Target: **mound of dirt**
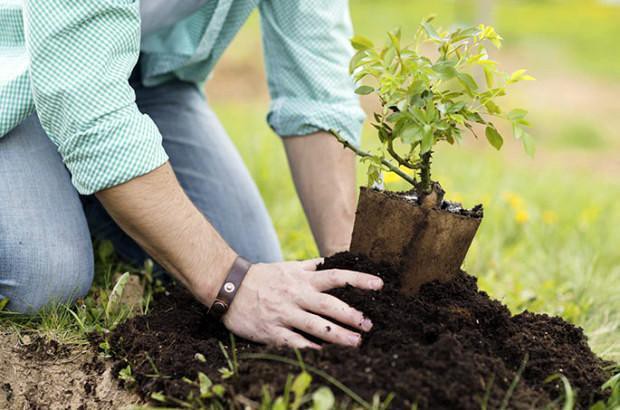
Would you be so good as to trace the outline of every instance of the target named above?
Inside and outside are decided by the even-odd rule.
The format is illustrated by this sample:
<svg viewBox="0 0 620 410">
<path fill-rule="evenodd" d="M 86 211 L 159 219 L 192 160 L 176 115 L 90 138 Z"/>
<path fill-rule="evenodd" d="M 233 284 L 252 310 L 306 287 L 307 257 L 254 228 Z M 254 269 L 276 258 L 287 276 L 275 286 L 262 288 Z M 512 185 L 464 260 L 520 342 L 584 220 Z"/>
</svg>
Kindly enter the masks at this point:
<svg viewBox="0 0 620 410">
<path fill-rule="evenodd" d="M 365 313 L 374 323 L 373 331 L 366 335 L 359 350 L 327 344 L 321 351 L 301 351 L 304 364 L 326 371 L 368 402 L 377 391 L 384 397 L 391 392 L 394 396 L 391 409 L 409 408 L 416 403 L 423 409 L 480 409 L 484 402 L 487 408 L 529 409 L 543 407 L 562 396 L 562 388 L 558 382 L 544 382 L 548 376 L 558 373 L 567 376 L 578 395 L 578 409 L 605 397 L 599 387 L 611 376 L 603 369 L 608 364 L 593 354 L 581 329 L 555 317 L 527 312 L 512 317 L 506 307 L 477 289 L 475 278 L 462 272 L 450 283 L 431 283 L 423 286 L 416 297 L 404 297 L 399 293 L 398 273 L 388 264 L 372 264 L 361 256 L 342 253 L 326 260 L 320 269 L 343 268 L 375 273 L 384 279 L 385 286 L 382 292 L 369 293 L 348 287 L 331 292 Z M 175 288 L 167 295 L 160 298 L 149 315 L 132 319 L 119 327 L 109 338 L 117 363 L 116 372 L 130 364 L 138 391 L 145 398 L 155 391 L 182 400 L 198 389 L 181 378 L 196 380 L 198 371 L 207 374 L 214 382 L 224 384 L 230 396 L 248 402 L 259 400 L 264 385 L 274 394 L 280 394 L 289 373 L 299 374 L 299 367 L 264 359 L 267 353 L 297 360 L 293 351 L 261 346 L 237 339 L 236 347 L 240 358 L 238 376 L 223 380 L 218 370 L 227 364 L 219 343 L 229 346 L 229 335 L 223 326 L 205 316 L 205 309 L 183 289 Z M 196 352 L 205 355 L 206 363 L 196 359 Z M 247 357 L 248 353 L 263 355 L 261 359 Z M 314 377 L 316 383 L 329 385 L 319 377 Z M 348 400 L 341 392 L 339 399 Z M 340 390 L 331 386 L 336 395 Z"/>
</svg>

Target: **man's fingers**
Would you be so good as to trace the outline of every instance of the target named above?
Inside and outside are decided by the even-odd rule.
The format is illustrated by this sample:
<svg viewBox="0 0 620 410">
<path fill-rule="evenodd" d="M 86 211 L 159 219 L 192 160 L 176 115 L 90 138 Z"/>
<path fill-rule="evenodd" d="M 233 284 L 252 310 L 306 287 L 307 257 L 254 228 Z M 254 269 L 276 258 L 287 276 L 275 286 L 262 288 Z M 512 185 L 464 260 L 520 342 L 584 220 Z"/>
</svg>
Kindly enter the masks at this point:
<svg viewBox="0 0 620 410">
<path fill-rule="evenodd" d="M 316 271 L 317 266 L 324 261 L 324 258 L 316 258 L 314 259 L 306 260 L 300 262 L 302 269 L 309 271 Z"/>
<path fill-rule="evenodd" d="M 333 319 L 341 323 L 366 332 L 370 331 L 372 327 L 372 323 L 369 319 L 364 317 L 363 313 L 351 307 L 347 304 L 334 296 L 322 293 L 318 293 L 318 295 L 311 295 L 302 305 L 303 308 L 319 315 Z"/>
<path fill-rule="evenodd" d="M 330 343 L 340 344 L 346 346 L 357 347 L 361 342 L 361 335 L 343 328 L 317 315 L 307 312 L 301 312 L 290 318 L 290 326 Z"/>
<path fill-rule="evenodd" d="M 315 343 L 311 342 L 299 334 L 285 328 L 281 328 L 278 334 L 275 338 L 275 344 L 279 346 L 285 346 L 293 348 L 302 349 L 309 348 L 318 350 L 322 347 Z"/>
<path fill-rule="evenodd" d="M 383 283 L 382 279 L 376 276 L 349 270 L 333 269 L 328 269 L 330 270 L 318 271 L 313 275 L 312 282 L 317 290 L 322 291 L 328 290 L 349 285 L 362 289 L 369 290 L 379 290 L 383 287 Z"/>
</svg>

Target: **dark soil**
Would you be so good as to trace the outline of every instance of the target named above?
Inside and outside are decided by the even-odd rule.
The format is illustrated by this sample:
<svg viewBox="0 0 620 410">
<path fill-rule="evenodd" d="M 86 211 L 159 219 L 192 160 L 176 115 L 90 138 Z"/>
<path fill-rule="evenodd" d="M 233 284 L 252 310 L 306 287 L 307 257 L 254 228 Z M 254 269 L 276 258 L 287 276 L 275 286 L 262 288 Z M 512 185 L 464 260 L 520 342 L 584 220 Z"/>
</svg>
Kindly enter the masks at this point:
<svg viewBox="0 0 620 410">
<path fill-rule="evenodd" d="M 438 208 L 440 210 L 468 217 L 477 218 L 483 218 L 484 214 L 483 206 L 480 204 L 475 205 L 472 209 L 465 209 L 461 203 L 443 199 Z M 418 194 L 415 189 L 407 191 L 395 192 L 386 190 L 381 192 L 391 197 L 414 203 L 419 204 Z"/>
<path fill-rule="evenodd" d="M 506 307 L 477 289 L 476 278 L 461 272 L 452 282 L 425 284 L 416 297 L 404 297 L 398 291 L 398 274 L 388 265 L 373 264 L 361 257 L 344 252 L 326 260 L 322 268 L 344 268 L 375 273 L 385 280 L 385 289 L 379 293 L 369 293 L 350 288 L 335 290 L 333 294 L 366 313 L 375 325 L 358 350 L 330 345 L 319 351 L 302 351 L 303 362 L 329 373 L 369 402 L 377 391 L 384 397 L 391 392 L 395 394 L 391 409 L 409 409 L 414 402 L 422 409 L 480 409 L 486 400 L 489 409 L 499 409 L 505 401 L 511 409 L 540 408 L 561 397 L 563 388 L 556 382 L 544 383 L 549 374 L 560 373 L 567 377 L 578 394 L 578 409 L 604 397 L 599 388 L 611 376 L 603 369 L 607 364 L 591 352 L 581 329 L 555 317 L 527 312 L 512 317 Z M 229 345 L 229 336 L 223 326 L 205 317 L 205 309 L 180 288 L 175 288 L 167 295 L 160 298 L 149 315 L 132 319 L 119 327 L 109 338 L 119 371 L 130 362 L 138 391 L 147 398 L 151 392 L 162 392 L 168 396 L 184 399 L 197 388 L 181 380 L 184 376 L 195 381 L 200 370 L 216 382 L 222 382 L 233 395 L 260 401 L 262 385 L 266 385 L 275 394 L 281 393 L 288 374 L 300 373 L 298 367 L 272 361 L 243 358 L 246 353 L 268 353 L 295 359 L 295 352 L 256 345 L 238 339 L 236 344 L 239 356 L 239 377 L 222 381 L 218 370 L 227 365 L 218 342 Z M 196 353 L 202 353 L 207 361 L 203 363 L 195 358 Z M 345 401 L 345 396 L 332 386 L 333 392 Z M 329 384 L 315 375 L 316 384 Z"/>
<path fill-rule="evenodd" d="M 28 340 L 22 340 L 22 348 L 18 350 L 22 357 L 27 360 L 34 360 L 38 361 L 55 360 L 67 358 L 70 354 L 70 350 L 67 346 L 62 344 L 55 340 L 48 340 L 47 338 L 37 335 L 31 336 L 33 337 L 27 336 Z"/>
</svg>

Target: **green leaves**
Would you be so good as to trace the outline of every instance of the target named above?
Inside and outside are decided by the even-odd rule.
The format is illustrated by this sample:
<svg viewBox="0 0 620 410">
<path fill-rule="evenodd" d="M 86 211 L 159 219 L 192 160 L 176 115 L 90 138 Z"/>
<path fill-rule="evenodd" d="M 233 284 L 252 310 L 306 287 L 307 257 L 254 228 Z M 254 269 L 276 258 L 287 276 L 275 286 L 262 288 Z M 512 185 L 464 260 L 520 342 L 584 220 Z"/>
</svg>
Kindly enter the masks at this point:
<svg viewBox="0 0 620 410">
<path fill-rule="evenodd" d="M 410 144 L 421 141 L 422 137 L 422 130 L 417 124 L 411 123 L 409 125 L 405 126 L 402 130 L 399 135 L 402 142 L 406 144 Z"/>
<path fill-rule="evenodd" d="M 443 39 L 442 38 L 437 31 L 431 24 L 431 23 L 434 18 L 435 17 L 430 17 L 421 23 L 421 26 L 428 37 L 436 41 L 440 41 Z"/>
<path fill-rule="evenodd" d="M 372 87 L 364 85 L 362 85 L 355 90 L 355 93 L 359 95 L 367 95 L 373 92 L 375 89 Z"/>
<path fill-rule="evenodd" d="M 127 366 L 119 371 L 118 378 L 126 383 L 127 386 L 130 386 L 135 383 L 135 379 L 132 373 L 131 365 L 127 365 Z"/>
<path fill-rule="evenodd" d="M 352 37 L 350 41 L 354 49 L 358 50 L 359 51 L 366 50 L 374 47 L 374 43 L 368 39 L 362 36 L 358 35 Z"/>
<path fill-rule="evenodd" d="M 521 140 L 524 149 L 527 154 L 531 157 L 533 157 L 535 153 L 535 143 L 533 137 L 522 127 L 518 125 L 513 125 L 513 132 L 516 139 Z"/>
<path fill-rule="evenodd" d="M 374 157 L 373 159 L 369 158 L 369 162 L 367 170 L 367 187 L 371 187 L 381 182 L 381 157 Z"/>
<path fill-rule="evenodd" d="M 152 392 L 150 396 L 151 399 L 159 402 L 166 403 L 167 401 L 167 400 L 164 394 L 160 392 Z"/>
<path fill-rule="evenodd" d="M 503 145 L 503 138 L 492 124 L 490 124 L 486 127 L 485 134 L 487 138 L 487 139 L 492 146 L 498 150 L 500 150 Z"/>
<path fill-rule="evenodd" d="M 207 398 L 212 396 L 211 387 L 213 386 L 213 382 L 202 372 L 198 372 L 198 380 L 199 384 L 200 396 L 203 398 Z"/>
<path fill-rule="evenodd" d="M 480 32 L 479 37 L 482 40 L 487 40 L 491 42 L 496 48 L 501 48 L 503 39 L 495 30 L 493 27 L 484 25 L 485 24 L 479 24 L 478 28 Z"/>
<path fill-rule="evenodd" d="M 208 376 L 202 372 L 198 372 L 198 383 L 197 383 L 200 393 L 200 397 L 208 399 L 213 398 L 223 398 L 226 392 L 225 387 L 221 384 L 214 384 Z M 191 384 L 196 385 L 196 383 L 190 381 Z"/>
<path fill-rule="evenodd" d="M 520 139 L 523 144 L 523 148 L 527 154 L 531 157 L 533 157 L 536 153 L 536 145 L 534 141 L 534 137 L 533 137 L 528 133 L 522 130 Z"/>
<path fill-rule="evenodd" d="M 395 48 L 396 49 L 400 49 L 401 33 L 400 27 L 392 32 L 388 32 L 388 36 L 390 39 L 392 44 Z"/>
<path fill-rule="evenodd" d="M 510 84 L 515 83 L 521 81 L 533 81 L 536 79 L 535 78 L 525 73 L 528 71 L 524 69 L 520 69 L 511 74 L 510 79 L 509 77 L 508 84 Z"/>
<path fill-rule="evenodd" d="M 335 400 L 334 396 L 332 392 L 329 388 L 325 387 L 321 387 L 313 393 L 312 398 L 312 410 L 332 410 L 335 405 Z"/>
<path fill-rule="evenodd" d="M 420 155 L 424 154 L 430 151 L 435 141 L 434 139 L 433 130 L 431 126 L 430 125 L 426 125 L 423 129 L 422 140 L 421 139 L 420 150 Z"/>
<path fill-rule="evenodd" d="M 469 95 L 473 95 L 476 90 L 478 90 L 478 85 L 474 78 L 470 74 L 461 72 L 457 74 L 457 77 L 459 81 L 463 86 Z"/>
<path fill-rule="evenodd" d="M 368 167 L 368 182 L 370 186 L 380 182 L 382 171 L 392 166 L 410 168 L 417 176 L 428 175 L 430 171 L 423 158 L 441 141 L 454 145 L 462 140 L 464 131 L 476 136 L 477 124 L 485 125 L 485 135 L 490 145 L 499 150 L 504 145 L 504 138 L 491 120 L 503 119 L 511 122 L 514 136 L 520 141 L 528 155 L 534 155 L 534 138 L 527 131 L 527 111 L 519 108 L 508 111 L 500 99 L 507 94 L 507 86 L 523 81 L 534 80 L 524 69 L 510 74 L 500 71 L 497 62 L 491 59 L 487 50 L 488 46 L 500 47 L 503 39 L 491 26 L 481 25 L 445 31 L 435 28 L 432 17 L 422 20 L 412 45 L 404 42 L 399 28 L 387 33 L 385 45 L 376 47 L 371 40 L 361 36 L 354 36 L 351 43 L 357 51 L 351 60 L 349 68 L 355 80 L 360 83 L 355 92 L 360 95 L 375 94 L 381 102 L 383 108 L 375 113 L 373 125 L 377 130 L 380 148 L 363 158 Z M 418 46 L 425 41 L 436 48 L 432 53 L 424 54 L 427 49 Z"/>
<path fill-rule="evenodd" d="M 448 80 L 455 77 L 459 74 L 455 67 L 456 65 L 456 61 L 443 60 L 438 62 L 432 66 L 433 70 L 439 74 L 443 80 Z"/>
<path fill-rule="evenodd" d="M 300 408 L 303 398 L 306 392 L 310 386 L 312 381 L 312 377 L 307 371 L 303 371 L 296 377 L 292 384 L 291 389 L 294 395 L 294 400 L 291 406 L 292 409 L 295 410 Z"/>
<path fill-rule="evenodd" d="M 510 111 L 507 115 L 507 119 L 513 121 L 517 120 L 521 120 L 525 118 L 528 112 L 527 110 L 517 108 Z"/>
<path fill-rule="evenodd" d="M 120 276 L 110 294 L 106 305 L 105 312 L 105 316 L 108 320 L 112 315 L 117 314 L 120 309 L 121 305 L 121 298 L 125 287 L 129 279 L 130 273 L 126 272 Z"/>
</svg>

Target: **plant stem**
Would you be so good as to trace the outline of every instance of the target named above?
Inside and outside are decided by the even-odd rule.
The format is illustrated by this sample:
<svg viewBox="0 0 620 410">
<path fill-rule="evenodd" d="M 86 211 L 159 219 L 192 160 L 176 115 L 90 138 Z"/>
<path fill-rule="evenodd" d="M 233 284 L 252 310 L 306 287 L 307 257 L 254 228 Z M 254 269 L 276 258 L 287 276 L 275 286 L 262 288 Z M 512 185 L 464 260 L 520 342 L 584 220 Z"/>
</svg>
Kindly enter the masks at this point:
<svg viewBox="0 0 620 410">
<path fill-rule="evenodd" d="M 421 155 L 421 166 L 419 174 L 420 178 L 420 190 L 419 194 L 423 195 L 431 193 L 432 189 L 431 182 L 431 165 L 432 151 L 429 151 Z"/>
<path fill-rule="evenodd" d="M 341 143 L 347 148 L 353 151 L 357 155 L 361 157 L 375 157 L 369 153 L 359 149 L 351 144 L 345 139 L 335 130 L 329 130 L 329 134 L 330 133 Z M 415 179 L 409 175 L 405 173 L 396 166 L 390 162 L 384 159 L 381 159 L 381 163 L 390 170 L 414 186 L 416 185 Z"/>
</svg>

